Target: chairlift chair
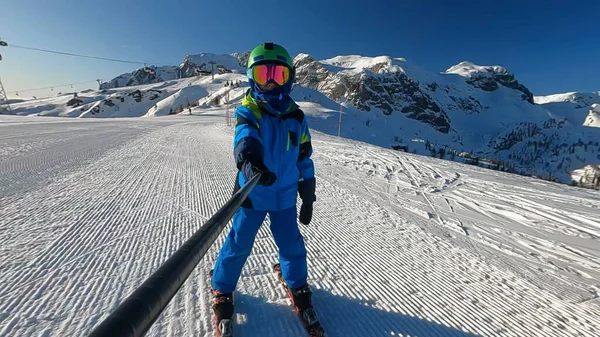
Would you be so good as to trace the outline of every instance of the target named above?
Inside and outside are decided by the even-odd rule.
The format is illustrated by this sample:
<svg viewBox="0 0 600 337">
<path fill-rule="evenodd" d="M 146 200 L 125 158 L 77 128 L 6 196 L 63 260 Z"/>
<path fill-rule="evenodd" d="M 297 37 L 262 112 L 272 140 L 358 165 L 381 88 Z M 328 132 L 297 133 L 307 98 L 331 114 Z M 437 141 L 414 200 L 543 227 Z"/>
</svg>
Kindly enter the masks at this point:
<svg viewBox="0 0 600 337">
<path fill-rule="evenodd" d="M 152 75 L 156 74 L 155 73 L 155 70 L 146 66 L 143 69 L 143 71 Z"/>
</svg>

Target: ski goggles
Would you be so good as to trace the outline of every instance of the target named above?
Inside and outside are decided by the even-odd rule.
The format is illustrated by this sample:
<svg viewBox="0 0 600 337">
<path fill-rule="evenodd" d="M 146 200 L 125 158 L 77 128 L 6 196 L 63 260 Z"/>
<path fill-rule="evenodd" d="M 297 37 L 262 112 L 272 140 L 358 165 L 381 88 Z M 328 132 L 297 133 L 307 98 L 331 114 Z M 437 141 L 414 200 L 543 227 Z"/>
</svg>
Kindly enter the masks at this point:
<svg viewBox="0 0 600 337">
<path fill-rule="evenodd" d="M 263 64 L 254 66 L 251 70 L 252 72 L 252 79 L 259 85 L 264 85 L 271 81 L 281 86 L 285 85 L 290 79 L 291 72 L 288 66 L 280 65 L 274 65 Z"/>
</svg>

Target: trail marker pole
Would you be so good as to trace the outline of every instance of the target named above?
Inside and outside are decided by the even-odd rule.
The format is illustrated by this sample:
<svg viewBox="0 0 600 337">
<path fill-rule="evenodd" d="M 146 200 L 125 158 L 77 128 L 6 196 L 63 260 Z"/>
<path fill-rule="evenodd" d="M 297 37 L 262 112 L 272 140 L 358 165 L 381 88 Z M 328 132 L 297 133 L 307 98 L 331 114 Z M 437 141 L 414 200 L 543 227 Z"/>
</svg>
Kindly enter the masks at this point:
<svg viewBox="0 0 600 337">
<path fill-rule="evenodd" d="M 343 107 L 341 103 L 341 98 L 340 100 L 340 110 L 338 126 L 338 135 L 336 136 L 340 137 L 341 131 L 342 115 L 342 113 Z"/>
<path fill-rule="evenodd" d="M 10 105 L 8 101 L 8 97 L 7 96 L 1 80 L 0 81 L 0 114 L 2 114 L 6 110 L 9 114 L 12 111 Z"/>
</svg>

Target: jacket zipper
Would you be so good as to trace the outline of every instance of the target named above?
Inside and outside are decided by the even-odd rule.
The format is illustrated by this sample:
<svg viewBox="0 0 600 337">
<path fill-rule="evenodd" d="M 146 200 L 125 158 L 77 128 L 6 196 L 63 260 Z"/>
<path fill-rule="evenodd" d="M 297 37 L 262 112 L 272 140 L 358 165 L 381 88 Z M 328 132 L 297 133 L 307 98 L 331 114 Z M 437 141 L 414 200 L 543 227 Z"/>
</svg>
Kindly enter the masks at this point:
<svg viewBox="0 0 600 337">
<path fill-rule="evenodd" d="M 279 130 L 278 135 L 280 138 L 280 144 L 279 155 L 278 176 L 279 183 L 281 183 L 281 179 L 282 179 L 281 175 L 282 157 L 283 150 L 281 148 L 283 143 L 281 140 L 281 134 L 283 134 L 283 130 L 282 123 L 281 114 L 279 111 L 278 116 L 278 122 Z M 277 206 L 278 211 L 280 208 L 280 199 L 276 192 Z"/>
</svg>

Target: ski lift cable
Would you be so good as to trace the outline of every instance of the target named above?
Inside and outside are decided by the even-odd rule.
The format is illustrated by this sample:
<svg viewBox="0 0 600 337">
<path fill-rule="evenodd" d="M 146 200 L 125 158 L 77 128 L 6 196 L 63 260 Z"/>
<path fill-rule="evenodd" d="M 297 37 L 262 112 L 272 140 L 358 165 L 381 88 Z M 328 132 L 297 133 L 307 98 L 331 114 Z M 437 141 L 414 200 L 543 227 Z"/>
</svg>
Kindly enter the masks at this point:
<svg viewBox="0 0 600 337">
<path fill-rule="evenodd" d="M 89 81 L 73 83 L 59 85 L 47 86 L 49 87 L 34 88 L 18 90 L 7 92 L 7 94 L 10 93 L 24 92 L 35 91 L 44 90 L 48 89 L 64 87 L 82 84 L 92 83 L 93 82 L 97 82 L 97 80 L 89 80 Z"/>
<path fill-rule="evenodd" d="M 23 46 L 12 44 L 9 45 L 9 47 L 24 49 L 29 50 L 55 54 L 64 55 L 83 58 L 95 59 L 107 61 L 123 63 L 132 64 L 140 64 L 145 65 L 149 63 L 151 64 L 162 65 L 162 64 L 146 62 L 138 61 L 124 60 L 94 56 L 65 52 L 52 50 L 37 48 Z"/>
</svg>

